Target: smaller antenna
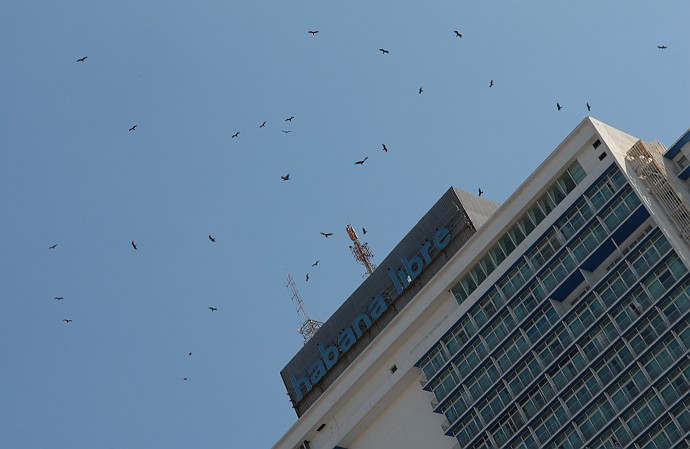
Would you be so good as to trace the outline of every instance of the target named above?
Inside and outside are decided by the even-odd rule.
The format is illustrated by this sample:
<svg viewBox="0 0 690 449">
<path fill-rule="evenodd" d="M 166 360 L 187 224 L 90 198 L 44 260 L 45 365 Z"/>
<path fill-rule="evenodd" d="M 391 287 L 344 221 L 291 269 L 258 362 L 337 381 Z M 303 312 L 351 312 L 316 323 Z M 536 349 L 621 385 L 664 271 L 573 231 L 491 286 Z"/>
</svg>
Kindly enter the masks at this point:
<svg viewBox="0 0 690 449">
<path fill-rule="evenodd" d="M 297 307 L 297 311 L 303 323 L 298 331 L 303 337 L 305 344 L 311 339 L 323 324 L 323 323 L 309 318 L 296 285 L 292 277 L 288 272 L 288 286 L 292 291 L 292 299 L 295 303 Z"/>
<path fill-rule="evenodd" d="M 353 243 L 349 248 L 357 261 L 365 266 L 367 273 L 365 276 L 373 273 L 376 267 L 371 261 L 374 256 L 367 243 L 360 243 L 360 242 L 356 233 L 352 226 L 348 224 L 346 228 L 347 233 Z"/>
</svg>

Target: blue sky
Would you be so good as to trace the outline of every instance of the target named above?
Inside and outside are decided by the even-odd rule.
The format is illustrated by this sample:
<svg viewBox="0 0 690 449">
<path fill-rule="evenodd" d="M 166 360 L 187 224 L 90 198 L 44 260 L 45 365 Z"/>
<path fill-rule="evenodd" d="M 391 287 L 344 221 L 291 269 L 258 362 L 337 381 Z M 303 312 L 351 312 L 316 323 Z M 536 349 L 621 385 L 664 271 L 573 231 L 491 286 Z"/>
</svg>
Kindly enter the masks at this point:
<svg viewBox="0 0 690 449">
<path fill-rule="evenodd" d="M 291 272 L 312 317 L 324 321 L 361 282 L 364 270 L 349 254 L 345 224 L 367 229 L 366 239 L 379 262 L 451 185 L 474 193 L 480 186 L 488 199 L 503 202 L 588 113 L 634 136 L 671 145 L 690 125 L 690 46 L 688 1 L 479 2 L 458 0 L 377 2 L 361 1 L 54 1 L 6 0 L 0 4 L 0 205 L 0 257 L 2 304 L 0 335 L 0 423 L 0 448 L 270 448 L 296 419 L 278 372 L 301 347 L 300 322 L 285 281 Z"/>
</svg>

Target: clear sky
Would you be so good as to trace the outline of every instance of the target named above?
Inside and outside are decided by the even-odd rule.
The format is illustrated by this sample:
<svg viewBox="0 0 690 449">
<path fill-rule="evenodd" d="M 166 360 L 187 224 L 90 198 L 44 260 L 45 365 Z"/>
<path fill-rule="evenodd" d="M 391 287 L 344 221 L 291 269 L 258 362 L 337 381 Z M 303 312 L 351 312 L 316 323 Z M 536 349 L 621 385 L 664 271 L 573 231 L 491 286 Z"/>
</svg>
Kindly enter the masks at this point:
<svg viewBox="0 0 690 449">
<path fill-rule="evenodd" d="M 475 193 L 480 186 L 488 199 L 503 202 L 587 114 L 638 137 L 671 145 L 690 125 L 690 1 L 434 1 L 304 0 L 188 1 L 3 0 L 0 4 L 0 278 L 0 448 L 268 448 L 297 420 L 278 373 L 302 345 L 299 319 L 285 282 L 291 272 L 312 317 L 325 321 L 361 282 L 364 270 L 349 254 L 345 225 L 363 228 L 378 263 L 451 185 Z"/>
</svg>

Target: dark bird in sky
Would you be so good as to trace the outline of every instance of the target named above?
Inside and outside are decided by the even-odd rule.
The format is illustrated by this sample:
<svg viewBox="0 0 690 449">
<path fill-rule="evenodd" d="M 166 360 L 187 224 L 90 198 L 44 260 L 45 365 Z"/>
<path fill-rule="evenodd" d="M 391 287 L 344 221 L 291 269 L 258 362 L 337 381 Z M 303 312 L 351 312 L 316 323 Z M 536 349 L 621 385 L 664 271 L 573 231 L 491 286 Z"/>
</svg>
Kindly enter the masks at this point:
<svg viewBox="0 0 690 449">
<path fill-rule="evenodd" d="M 208 235 L 208 237 L 210 241 L 215 243 L 216 241 L 216 239 L 210 235 Z"/>
<path fill-rule="evenodd" d="M 74 320 L 68 319 L 63 319 L 62 321 L 66 323 L 70 323 Z"/>
<path fill-rule="evenodd" d="M 478 196 L 481 196 L 484 192 L 481 188 L 478 188 Z"/>
<path fill-rule="evenodd" d="M 367 232 L 365 228 L 362 228 L 363 234 L 366 234 Z"/>
<path fill-rule="evenodd" d="M 186 377 L 184 377 L 183 380 L 186 381 L 189 379 Z"/>
<path fill-rule="evenodd" d="M 314 35 L 320 32 L 317 30 L 313 31 L 308 31 L 309 34 Z"/>
<path fill-rule="evenodd" d="M 189 352 L 188 355 L 191 356 L 192 356 L 192 352 Z"/>
<path fill-rule="evenodd" d="M 134 124 L 136 125 L 133 125 L 130 129 L 129 127 L 129 131 L 134 131 L 137 127 L 139 125 Z"/>
<path fill-rule="evenodd" d="M 235 138 L 238 137 L 240 132 L 237 132 L 231 136 L 231 138 Z"/>
<path fill-rule="evenodd" d="M 422 94 L 423 93 L 423 89 L 421 86 L 419 89 L 419 94 Z"/>
<path fill-rule="evenodd" d="M 388 151 L 388 150 L 385 144 L 382 144 L 383 150 L 383 151 L 387 153 Z"/>
<path fill-rule="evenodd" d="M 557 105 L 557 109 L 559 112 L 562 108 L 562 107 L 557 101 L 556 107 Z"/>
<path fill-rule="evenodd" d="M 379 51 L 383 53 L 381 54 L 389 54 L 389 51 L 383 48 L 379 48 Z"/>
<path fill-rule="evenodd" d="M 135 242 L 133 241 L 132 240 L 131 244 L 134 250 L 137 250 L 138 248 Z"/>
<path fill-rule="evenodd" d="M 306 276 L 305 282 L 308 282 L 309 278 L 309 276 L 307 273 Z"/>
<path fill-rule="evenodd" d="M 54 297 L 54 299 L 59 301 L 65 298 L 63 297 L 59 296 L 55 296 L 57 297 Z"/>
<path fill-rule="evenodd" d="M 333 235 L 333 233 L 328 233 L 320 232 L 320 234 L 327 238 L 328 238 L 328 237 Z"/>
<path fill-rule="evenodd" d="M 459 31 L 455 30 L 454 29 L 455 36 L 459 38 L 462 38 L 462 34 Z"/>
<path fill-rule="evenodd" d="M 292 116 L 285 119 L 286 122 L 290 121 L 291 122 L 294 118 L 294 116 Z"/>
<path fill-rule="evenodd" d="M 212 307 L 208 307 L 208 309 L 212 311 L 213 313 L 213 311 L 217 311 L 219 309 Z"/>
<path fill-rule="evenodd" d="M 362 160 L 357 161 L 353 164 L 358 165 L 363 165 L 368 158 L 369 157 L 366 157 Z"/>
<path fill-rule="evenodd" d="M 283 176 L 281 174 L 281 179 L 284 181 L 288 181 L 290 178 L 290 173 L 287 174 Z"/>
<path fill-rule="evenodd" d="M 85 62 L 85 61 L 88 57 L 89 56 L 86 56 L 79 58 L 75 61 L 78 62 Z"/>
<path fill-rule="evenodd" d="M 658 50 L 659 49 L 663 49 L 661 50 L 668 48 L 666 45 L 657 45 Z"/>
<path fill-rule="evenodd" d="M 492 80 L 490 80 L 489 88 L 490 86 L 490 88 L 493 87 L 494 83 L 493 78 Z"/>
<path fill-rule="evenodd" d="M 316 267 L 320 261 L 318 260 L 316 261 L 312 264 L 312 267 Z"/>
<path fill-rule="evenodd" d="M 587 101 L 586 106 L 588 111 L 591 111 L 591 106 Z"/>
<path fill-rule="evenodd" d="M 282 132 L 287 134 L 288 133 L 293 132 L 290 130 L 282 130 Z"/>
<path fill-rule="evenodd" d="M 49 246 L 49 249 L 57 249 L 55 248 L 59 245 L 55 244 L 51 246 Z"/>
<path fill-rule="evenodd" d="M 264 122 L 258 127 L 261 128 L 265 127 L 265 126 L 267 122 L 266 121 L 262 121 Z"/>
</svg>

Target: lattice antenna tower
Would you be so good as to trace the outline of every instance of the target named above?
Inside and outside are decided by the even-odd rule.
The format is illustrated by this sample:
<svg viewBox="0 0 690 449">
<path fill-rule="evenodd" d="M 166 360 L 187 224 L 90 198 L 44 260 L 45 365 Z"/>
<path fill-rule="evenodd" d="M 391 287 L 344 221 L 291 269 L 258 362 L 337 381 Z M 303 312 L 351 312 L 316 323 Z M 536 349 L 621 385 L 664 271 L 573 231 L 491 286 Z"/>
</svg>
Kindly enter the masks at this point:
<svg viewBox="0 0 690 449">
<path fill-rule="evenodd" d="M 372 260 L 374 256 L 367 243 L 360 242 L 356 232 L 351 225 L 347 224 L 346 229 L 347 233 L 353 243 L 349 248 L 357 261 L 366 267 L 367 272 L 364 276 L 372 275 L 376 267 L 373 263 Z"/>
<path fill-rule="evenodd" d="M 323 324 L 323 323 L 309 318 L 296 285 L 292 277 L 288 272 L 288 286 L 292 292 L 292 300 L 296 305 L 298 314 L 303 323 L 298 331 L 303 337 L 305 345 L 314 335 L 317 331 Z"/>
</svg>

